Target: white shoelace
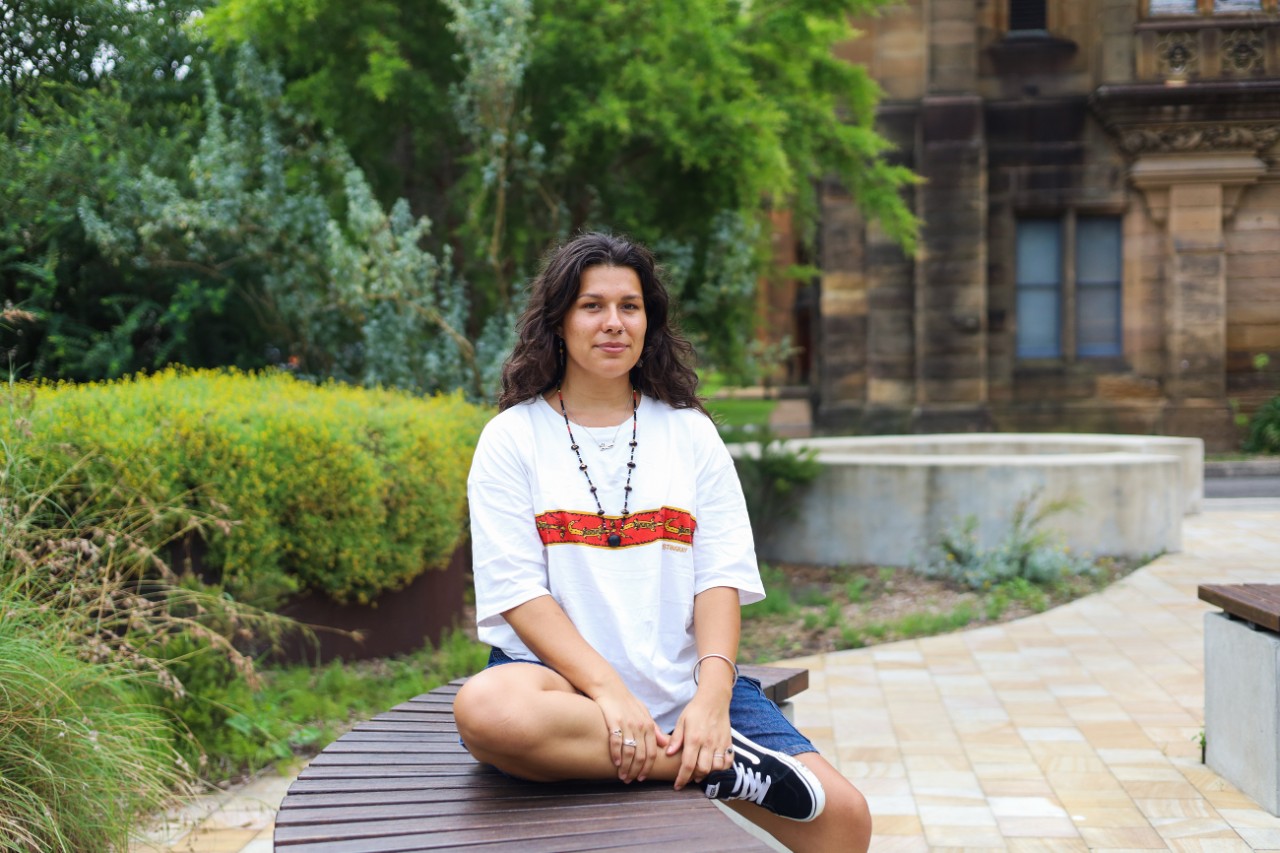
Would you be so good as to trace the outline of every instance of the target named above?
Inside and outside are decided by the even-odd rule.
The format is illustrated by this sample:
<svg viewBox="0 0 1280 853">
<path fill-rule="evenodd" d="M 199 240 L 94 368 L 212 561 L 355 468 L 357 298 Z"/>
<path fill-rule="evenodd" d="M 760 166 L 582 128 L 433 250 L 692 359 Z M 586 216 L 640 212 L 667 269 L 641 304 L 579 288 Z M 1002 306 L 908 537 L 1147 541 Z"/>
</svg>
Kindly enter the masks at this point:
<svg viewBox="0 0 1280 853">
<path fill-rule="evenodd" d="M 742 764 L 735 762 L 733 766 L 737 777 L 732 792 L 731 798 L 751 801 L 757 804 L 762 804 L 772 784 L 772 778 L 759 772 L 744 768 Z"/>
</svg>

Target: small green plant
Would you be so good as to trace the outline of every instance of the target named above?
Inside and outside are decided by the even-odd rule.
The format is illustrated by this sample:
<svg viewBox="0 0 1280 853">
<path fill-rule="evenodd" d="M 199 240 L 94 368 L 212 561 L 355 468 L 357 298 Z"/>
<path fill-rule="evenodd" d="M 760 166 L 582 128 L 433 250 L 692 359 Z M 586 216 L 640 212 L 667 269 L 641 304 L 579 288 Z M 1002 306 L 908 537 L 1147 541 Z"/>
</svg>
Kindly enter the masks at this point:
<svg viewBox="0 0 1280 853">
<path fill-rule="evenodd" d="M 1244 443 L 1244 449 L 1251 453 L 1280 454 L 1280 394 L 1260 406 L 1249 420 L 1247 437 Z"/>
<path fill-rule="evenodd" d="M 845 585 L 845 594 L 850 603 L 862 603 L 865 599 L 870 581 L 866 576 L 859 575 Z"/>
<path fill-rule="evenodd" d="M 890 631 L 905 639 L 948 633 L 964 627 L 974 621 L 976 617 L 973 607 L 965 601 L 950 611 L 939 613 L 920 611 L 908 613 L 889 626 Z"/>
<path fill-rule="evenodd" d="M 744 445 L 735 458 L 736 467 L 742 486 L 752 527 L 757 536 L 766 535 L 774 525 L 794 517 L 799 510 L 793 496 L 797 489 L 813 481 L 822 470 L 814 450 L 790 446 L 779 438 L 765 431 L 755 443 Z"/>
<path fill-rule="evenodd" d="M 822 623 L 824 628 L 833 628 L 840 624 L 843 616 L 842 608 L 838 602 L 832 601 L 827 606 L 823 614 Z"/>
<path fill-rule="evenodd" d="M 1052 501 L 1037 510 L 1038 495 L 1032 494 L 1015 504 L 1009 532 L 995 548 L 983 548 L 977 539 L 977 517 L 967 516 L 959 526 L 946 529 L 928 561 L 915 567 L 923 576 L 944 579 L 973 590 L 987 590 L 1017 578 L 1037 585 L 1049 585 L 1072 577 L 1093 575 L 1096 571 L 1093 561 L 1073 553 L 1042 528 L 1043 522 L 1052 515 L 1071 509 L 1072 502 L 1064 500 Z"/>
<path fill-rule="evenodd" d="M 845 626 L 840 632 L 836 645 L 838 649 L 852 649 L 861 648 L 867 645 L 863 632 L 854 626 Z"/>
<path fill-rule="evenodd" d="M 747 619 L 789 615 L 794 611 L 795 607 L 790 584 L 782 570 L 769 564 L 760 564 L 760 572 L 766 595 L 763 600 L 742 608 L 742 618 Z"/>
</svg>

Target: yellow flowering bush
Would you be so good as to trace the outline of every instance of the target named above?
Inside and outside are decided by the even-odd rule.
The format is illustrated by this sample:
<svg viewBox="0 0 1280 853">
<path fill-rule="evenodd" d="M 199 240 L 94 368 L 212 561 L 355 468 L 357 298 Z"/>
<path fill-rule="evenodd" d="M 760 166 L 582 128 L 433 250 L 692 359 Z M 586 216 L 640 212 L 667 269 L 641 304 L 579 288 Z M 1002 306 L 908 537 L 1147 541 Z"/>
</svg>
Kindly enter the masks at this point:
<svg viewBox="0 0 1280 853">
<path fill-rule="evenodd" d="M 425 569 L 444 566 L 466 533 L 465 482 L 476 438 L 491 412 L 454 394 L 424 398 L 397 391 L 364 389 L 333 383 L 315 386 L 280 372 L 252 374 L 229 370 L 201 371 L 180 368 L 100 384 L 37 384 L 27 429 L 40 446 L 102 461 L 85 470 L 86 478 L 116 478 L 157 499 L 177 499 L 231 522 L 207 535 L 206 568 L 219 574 L 225 590 L 241 600 L 267 605 L 300 590 L 318 591 L 340 602 L 366 603 L 380 593 L 401 588 Z"/>
</svg>

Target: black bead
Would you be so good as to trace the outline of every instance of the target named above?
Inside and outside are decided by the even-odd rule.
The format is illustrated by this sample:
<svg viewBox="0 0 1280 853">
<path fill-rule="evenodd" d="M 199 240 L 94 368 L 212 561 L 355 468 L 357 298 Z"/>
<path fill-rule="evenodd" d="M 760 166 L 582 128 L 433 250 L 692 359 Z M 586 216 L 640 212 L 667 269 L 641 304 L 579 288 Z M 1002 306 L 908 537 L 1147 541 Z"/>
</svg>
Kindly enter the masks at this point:
<svg viewBox="0 0 1280 853">
<path fill-rule="evenodd" d="M 633 440 L 634 441 L 629 442 L 629 446 L 633 448 L 637 446 L 638 442 Z"/>
<path fill-rule="evenodd" d="M 626 466 L 630 469 L 634 469 L 637 465 L 633 462 L 628 462 Z"/>
<path fill-rule="evenodd" d="M 580 449 L 578 444 L 574 443 L 576 444 L 571 444 L 571 448 L 572 450 L 577 451 Z"/>
<path fill-rule="evenodd" d="M 580 470 L 585 471 L 587 470 L 587 466 L 585 463 L 581 463 L 579 467 L 580 467 Z"/>
<path fill-rule="evenodd" d="M 620 534 L 614 533 L 607 536 L 607 543 L 609 547 L 615 548 L 620 546 L 621 542 Z"/>
</svg>

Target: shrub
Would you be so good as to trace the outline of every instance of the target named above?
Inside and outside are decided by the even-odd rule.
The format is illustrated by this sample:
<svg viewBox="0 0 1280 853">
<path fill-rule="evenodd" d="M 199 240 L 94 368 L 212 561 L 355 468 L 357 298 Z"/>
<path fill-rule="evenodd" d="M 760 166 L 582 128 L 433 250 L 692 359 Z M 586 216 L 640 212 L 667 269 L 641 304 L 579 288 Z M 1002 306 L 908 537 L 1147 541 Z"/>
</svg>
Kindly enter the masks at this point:
<svg viewBox="0 0 1280 853">
<path fill-rule="evenodd" d="M 798 510 L 793 495 L 797 488 L 813 481 L 822 469 L 812 449 L 794 448 L 766 431 L 757 443 L 744 444 L 735 456 L 735 463 L 744 494 L 752 527 L 757 537 L 765 536 L 773 526 L 794 516 Z"/>
<path fill-rule="evenodd" d="M 927 561 L 915 569 L 926 577 L 945 579 L 974 590 L 987 590 L 1019 578 L 1034 584 L 1048 585 L 1073 576 L 1093 574 L 1096 570 L 1091 560 L 1072 553 L 1040 527 L 1046 518 L 1071 508 L 1070 501 L 1054 501 L 1036 511 L 1037 495 L 1033 494 L 1015 504 L 1009 532 L 995 548 L 983 548 L 977 540 L 977 518 L 969 515 L 958 526 L 947 529 Z"/>
<path fill-rule="evenodd" d="M 361 389 L 332 383 L 316 387 L 282 372 L 258 373 L 169 369 L 153 375 L 95 384 L 37 386 L 30 428 L 65 458 L 93 457 L 80 478 L 86 489 L 116 481 L 157 502 L 178 502 L 192 509 L 215 513 L 233 523 L 204 527 L 197 533 L 207 546 L 206 567 L 238 599 L 269 607 L 299 589 L 318 591 L 338 601 L 368 602 L 378 594 L 403 587 L 426 568 L 445 566 L 465 530 L 465 481 L 472 449 L 487 412 L 456 395 L 418 398 L 403 392 Z"/>
<path fill-rule="evenodd" d="M 1277 395 L 1260 407 L 1249 420 L 1248 432 L 1244 446 L 1245 451 L 1256 453 L 1280 454 L 1280 395 Z"/>
</svg>

